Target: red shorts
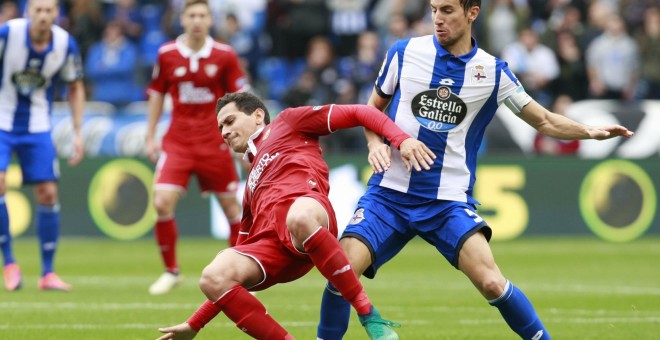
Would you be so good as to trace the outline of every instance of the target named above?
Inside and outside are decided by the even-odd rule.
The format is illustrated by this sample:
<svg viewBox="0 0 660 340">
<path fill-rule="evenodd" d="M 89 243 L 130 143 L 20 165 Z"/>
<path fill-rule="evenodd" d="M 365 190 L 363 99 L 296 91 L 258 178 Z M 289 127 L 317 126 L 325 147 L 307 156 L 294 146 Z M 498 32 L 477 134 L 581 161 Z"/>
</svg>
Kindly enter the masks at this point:
<svg viewBox="0 0 660 340">
<path fill-rule="evenodd" d="M 165 144 L 157 165 L 155 177 L 156 189 L 170 189 L 185 192 L 187 188 L 190 177 L 195 174 L 202 193 L 235 194 L 239 181 L 232 154 L 227 144 L 222 143 L 219 148 L 209 149 L 192 148 L 184 149 L 179 146 L 169 146 Z"/>
<path fill-rule="evenodd" d="M 270 227 L 250 236 L 243 244 L 235 246 L 231 249 L 239 253 L 252 258 L 258 262 L 264 273 L 264 280 L 255 286 L 246 288 L 251 291 L 263 290 L 276 284 L 293 281 L 303 276 L 315 267 L 308 255 L 296 249 L 291 240 L 291 236 L 286 227 L 285 220 L 288 210 L 288 206 L 284 212 L 281 207 L 279 212 L 272 212 L 273 219 Z M 337 225 L 336 218 L 329 199 L 324 195 L 317 193 L 304 196 L 318 200 L 328 213 L 329 230 L 333 235 L 337 236 Z"/>
</svg>

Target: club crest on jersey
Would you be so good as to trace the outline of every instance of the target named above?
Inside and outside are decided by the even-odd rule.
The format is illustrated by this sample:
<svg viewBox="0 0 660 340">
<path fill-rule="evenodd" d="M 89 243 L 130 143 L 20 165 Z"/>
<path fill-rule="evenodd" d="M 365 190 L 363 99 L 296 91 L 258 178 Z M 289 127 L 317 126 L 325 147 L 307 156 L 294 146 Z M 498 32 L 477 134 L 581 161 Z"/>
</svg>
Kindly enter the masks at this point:
<svg viewBox="0 0 660 340">
<path fill-rule="evenodd" d="M 478 65 L 473 67 L 471 71 L 472 75 L 472 83 L 475 84 L 483 83 L 488 77 L 484 66 L 480 65 Z"/>
<path fill-rule="evenodd" d="M 204 66 L 205 73 L 210 77 L 214 77 L 216 74 L 218 70 L 218 66 L 213 64 L 208 64 Z"/>
<path fill-rule="evenodd" d="M 349 225 L 354 225 L 360 223 L 365 218 L 364 215 L 364 210 L 365 209 L 361 208 L 357 210 L 356 210 L 349 222 Z"/>
<path fill-rule="evenodd" d="M 424 127 L 432 131 L 439 132 L 446 132 L 458 126 L 465 118 L 467 111 L 467 105 L 446 86 L 442 86 L 436 89 L 430 89 L 416 95 L 411 102 L 411 109 L 413 114 L 419 123 Z"/>
<path fill-rule="evenodd" d="M 177 67 L 174 71 L 174 76 L 179 77 L 183 77 L 187 72 L 186 68 L 182 66 L 181 67 Z"/>
</svg>

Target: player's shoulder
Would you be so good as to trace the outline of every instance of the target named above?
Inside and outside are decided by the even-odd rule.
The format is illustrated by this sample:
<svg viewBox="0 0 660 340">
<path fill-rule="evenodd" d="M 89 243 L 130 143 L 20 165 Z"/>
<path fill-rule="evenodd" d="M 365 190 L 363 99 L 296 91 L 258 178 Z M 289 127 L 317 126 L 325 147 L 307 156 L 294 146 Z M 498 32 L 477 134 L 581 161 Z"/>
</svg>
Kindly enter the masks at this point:
<svg viewBox="0 0 660 340">
<path fill-rule="evenodd" d="M 158 54 L 161 55 L 165 54 L 170 53 L 177 50 L 176 40 L 173 40 L 166 42 L 161 45 L 158 50 Z"/>
<path fill-rule="evenodd" d="M 235 54 L 235 50 L 229 45 L 220 41 L 216 40 L 212 40 L 212 51 L 216 53 L 228 53 Z"/>
<path fill-rule="evenodd" d="M 17 27 L 15 28 L 22 27 L 27 27 L 28 23 L 28 20 L 25 18 L 17 18 L 9 20 L 4 24 L 12 28 Z"/>
</svg>

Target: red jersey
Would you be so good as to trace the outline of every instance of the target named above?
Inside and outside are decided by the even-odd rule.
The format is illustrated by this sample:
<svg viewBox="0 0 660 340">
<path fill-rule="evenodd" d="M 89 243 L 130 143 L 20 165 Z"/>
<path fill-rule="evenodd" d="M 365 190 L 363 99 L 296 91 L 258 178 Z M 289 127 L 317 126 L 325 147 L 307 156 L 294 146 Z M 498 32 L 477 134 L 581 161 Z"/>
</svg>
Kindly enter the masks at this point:
<svg viewBox="0 0 660 340">
<path fill-rule="evenodd" d="M 386 115 L 374 108 L 362 105 L 327 105 L 323 106 L 290 108 L 283 111 L 248 143 L 249 147 L 245 154 L 253 161 L 248 176 L 243 201 L 243 210 L 242 231 L 249 231 L 248 240 L 258 233 L 276 230 L 282 240 L 287 239 L 289 233 L 284 223 L 289 206 L 299 197 L 322 195 L 327 197 L 329 193 L 329 169 L 322 156 L 322 151 L 319 144 L 319 137 L 340 129 L 358 126 L 364 126 L 386 137 L 396 147 L 409 136 L 394 124 Z"/>
<path fill-rule="evenodd" d="M 203 145 L 217 149 L 218 144 L 223 143 L 221 135 L 218 131 L 215 108 L 217 99 L 228 93 L 241 91 L 248 87 L 247 83 L 235 52 L 229 45 L 219 43 L 208 36 L 202 49 L 195 52 L 184 44 L 183 35 L 176 39 L 161 46 L 148 91 L 163 95 L 167 93 L 171 95 L 173 105 L 172 116 L 170 126 L 164 138 L 164 143 L 190 144 Z"/>
</svg>

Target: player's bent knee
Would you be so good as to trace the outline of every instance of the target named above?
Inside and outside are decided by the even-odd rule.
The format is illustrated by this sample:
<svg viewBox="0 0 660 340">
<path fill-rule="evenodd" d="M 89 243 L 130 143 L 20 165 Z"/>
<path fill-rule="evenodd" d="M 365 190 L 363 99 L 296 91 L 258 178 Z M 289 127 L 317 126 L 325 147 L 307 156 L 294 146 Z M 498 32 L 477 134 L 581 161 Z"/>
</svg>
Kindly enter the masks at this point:
<svg viewBox="0 0 660 340">
<path fill-rule="evenodd" d="M 503 278 L 499 278 L 494 276 L 490 276 L 480 282 L 479 288 L 483 296 L 489 299 L 493 299 L 501 296 L 504 292 L 504 288 L 506 284 L 506 280 Z"/>
</svg>

